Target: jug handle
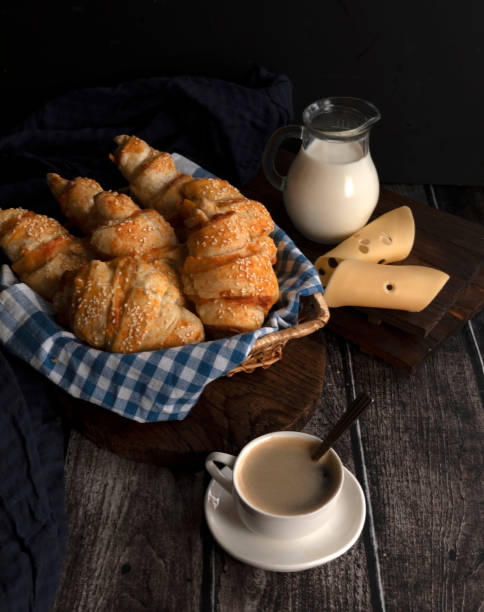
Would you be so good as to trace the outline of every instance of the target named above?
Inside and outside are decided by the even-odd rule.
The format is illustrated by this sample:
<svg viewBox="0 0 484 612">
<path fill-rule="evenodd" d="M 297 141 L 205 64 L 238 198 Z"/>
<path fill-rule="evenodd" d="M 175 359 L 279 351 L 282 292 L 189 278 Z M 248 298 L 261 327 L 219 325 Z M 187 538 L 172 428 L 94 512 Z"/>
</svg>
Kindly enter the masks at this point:
<svg viewBox="0 0 484 612">
<path fill-rule="evenodd" d="M 275 167 L 275 161 L 277 153 L 283 141 L 289 138 L 294 138 L 302 140 L 303 130 L 303 126 L 297 125 L 289 125 L 280 128 L 274 132 L 268 141 L 265 148 L 262 161 L 262 165 L 264 173 L 268 181 L 277 189 L 282 191 L 284 190 L 287 177 L 279 174 Z"/>
</svg>

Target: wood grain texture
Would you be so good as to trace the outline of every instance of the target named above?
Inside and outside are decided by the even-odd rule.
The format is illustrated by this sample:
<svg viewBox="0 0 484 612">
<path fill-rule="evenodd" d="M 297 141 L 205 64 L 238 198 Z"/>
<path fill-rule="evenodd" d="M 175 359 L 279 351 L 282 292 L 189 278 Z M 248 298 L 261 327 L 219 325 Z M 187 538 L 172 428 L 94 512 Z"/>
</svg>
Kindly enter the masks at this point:
<svg viewBox="0 0 484 612">
<path fill-rule="evenodd" d="M 222 377 L 207 385 L 201 397 L 188 416 L 182 421 L 151 423 L 137 423 L 100 407 L 81 400 L 75 400 L 66 394 L 61 395 L 63 409 L 73 426 L 98 445 L 129 459 L 168 466 L 200 468 L 206 455 L 215 449 L 236 454 L 252 438 L 276 430 L 301 429 L 311 417 L 321 394 L 325 369 L 325 350 L 320 333 L 290 341 L 285 347 L 282 358 L 268 369 L 259 368 L 249 374 L 241 372 L 230 377 Z"/>
<path fill-rule="evenodd" d="M 363 380 L 373 390 L 379 411 L 377 418 L 370 414 L 361 424 L 363 442 L 368 469 L 381 559 L 384 591 L 389 610 L 478 610 L 481 602 L 480 586 L 484 577 L 481 557 L 484 516 L 482 505 L 482 482 L 484 418 L 475 377 L 460 336 L 449 340 L 411 378 L 352 349 L 352 357 L 357 380 Z"/>
<path fill-rule="evenodd" d="M 200 538 L 202 515 L 203 474 L 176 474 L 167 469 L 129 461 L 97 447 L 74 431 L 70 440 L 66 471 L 66 501 L 69 518 L 69 539 L 62 580 L 53 612 L 80 611 L 109 611 L 124 612 L 199 609 L 202 574 L 202 544 Z"/>
</svg>

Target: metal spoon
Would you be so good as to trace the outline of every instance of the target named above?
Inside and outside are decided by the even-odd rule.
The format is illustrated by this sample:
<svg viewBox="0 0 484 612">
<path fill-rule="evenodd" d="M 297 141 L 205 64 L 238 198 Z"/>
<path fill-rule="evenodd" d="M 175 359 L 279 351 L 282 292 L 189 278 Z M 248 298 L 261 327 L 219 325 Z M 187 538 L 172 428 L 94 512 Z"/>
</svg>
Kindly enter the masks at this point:
<svg viewBox="0 0 484 612">
<path fill-rule="evenodd" d="M 373 399 L 365 393 L 360 393 L 348 408 L 323 441 L 313 452 L 311 456 L 314 461 L 318 461 L 329 449 L 334 443 L 373 401 Z"/>
</svg>

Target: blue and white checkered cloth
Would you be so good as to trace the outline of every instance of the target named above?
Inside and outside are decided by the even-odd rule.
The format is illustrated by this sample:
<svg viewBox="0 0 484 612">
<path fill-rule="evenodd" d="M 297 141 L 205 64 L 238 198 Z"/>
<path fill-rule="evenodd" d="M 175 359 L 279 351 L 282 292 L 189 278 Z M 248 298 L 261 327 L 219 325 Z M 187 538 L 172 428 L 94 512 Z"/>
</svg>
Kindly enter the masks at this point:
<svg viewBox="0 0 484 612">
<path fill-rule="evenodd" d="M 8 350 L 24 360 L 74 397 L 92 402 L 128 418 L 141 422 L 180 420 L 186 417 L 208 383 L 224 375 L 246 359 L 257 339 L 266 334 L 295 325 L 298 318 L 299 298 L 322 290 L 318 275 L 314 267 L 281 228 L 277 228 L 272 236 L 277 246 L 277 263 L 275 268 L 280 287 L 280 299 L 270 312 L 264 326 L 256 331 L 218 340 L 169 349 L 130 354 L 110 353 L 91 348 L 56 323 L 53 308 L 25 284 L 19 283 L 9 266 L 3 265 L 0 274 L 0 340 Z M 212 175 L 181 155 L 173 154 L 179 171 L 198 177 Z"/>
</svg>

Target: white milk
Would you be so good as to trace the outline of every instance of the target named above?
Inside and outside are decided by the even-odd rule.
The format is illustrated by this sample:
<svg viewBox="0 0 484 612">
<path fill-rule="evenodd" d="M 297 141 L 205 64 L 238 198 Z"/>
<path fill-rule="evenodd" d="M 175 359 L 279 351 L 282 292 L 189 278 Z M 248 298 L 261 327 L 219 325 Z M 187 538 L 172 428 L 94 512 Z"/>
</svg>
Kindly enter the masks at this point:
<svg viewBox="0 0 484 612">
<path fill-rule="evenodd" d="M 284 194 L 284 202 L 289 215 L 295 226 L 306 236 L 314 241 L 331 244 L 338 243 L 365 225 L 376 205 L 379 194 L 379 183 L 377 173 L 370 154 L 363 156 L 361 145 L 357 142 L 330 142 L 315 139 L 305 150 L 303 146 L 289 169 Z"/>
</svg>

